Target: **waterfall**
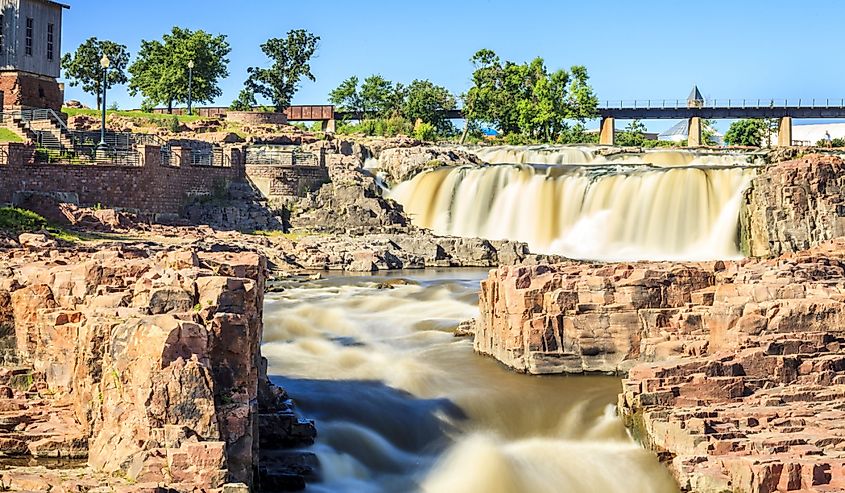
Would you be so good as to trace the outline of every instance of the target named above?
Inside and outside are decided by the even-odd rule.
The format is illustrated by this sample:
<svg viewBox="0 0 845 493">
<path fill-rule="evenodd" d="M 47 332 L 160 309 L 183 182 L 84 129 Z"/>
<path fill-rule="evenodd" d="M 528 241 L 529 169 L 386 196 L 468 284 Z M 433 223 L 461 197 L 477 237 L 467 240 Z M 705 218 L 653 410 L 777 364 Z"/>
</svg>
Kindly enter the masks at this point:
<svg viewBox="0 0 845 493">
<path fill-rule="evenodd" d="M 736 157 L 710 156 L 702 158 L 690 153 L 671 151 L 623 157 L 614 165 L 575 147 L 566 152 L 549 152 L 532 148 L 519 155 L 512 149 L 495 149 L 478 154 L 487 159 L 502 158 L 521 162 L 545 158 L 555 165 L 508 164 L 483 167 L 442 168 L 421 174 L 389 191 L 390 197 L 402 204 L 415 224 L 443 235 L 526 241 L 533 252 L 558 254 L 573 258 L 604 260 L 699 260 L 736 258 L 740 256 L 737 241 L 739 207 L 743 191 L 756 173 L 754 168 L 736 165 Z M 662 167 L 653 163 L 633 165 L 622 161 L 646 158 L 662 161 Z M 571 159 L 590 163 L 586 165 L 558 164 Z M 732 158 L 733 166 L 724 166 Z"/>
</svg>

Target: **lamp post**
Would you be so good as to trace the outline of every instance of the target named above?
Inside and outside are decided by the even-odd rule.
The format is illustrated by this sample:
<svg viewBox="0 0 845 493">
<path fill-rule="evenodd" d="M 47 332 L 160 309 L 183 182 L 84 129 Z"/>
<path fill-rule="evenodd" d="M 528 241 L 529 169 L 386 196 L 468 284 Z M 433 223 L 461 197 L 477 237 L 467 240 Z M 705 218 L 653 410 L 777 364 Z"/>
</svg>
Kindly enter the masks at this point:
<svg viewBox="0 0 845 493">
<path fill-rule="evenodd" d="M 188 63 L 188 74 L 189 78 L 188 85 L 188 99 L 187 103 L 188 111 L 188 115 L 192 115 L 192 73 L 194 66 L 194 61 L 190 60 Z"/>
<path fill-rule="evenodd" d="M 107 77 L 108 69 L 110 65 L 110 61 L 106 54 L 103 55 L 99 63 L 103 69 L 103 81 L 102 85 L 103 89 L 102 96 L 102 117 L 100 137 L 100 141 L 98 145 L 98 150 L 104 150 L 108 147 L 105 140 L 106 120 L 106 105 L 107 83 Z"/>
</svg>

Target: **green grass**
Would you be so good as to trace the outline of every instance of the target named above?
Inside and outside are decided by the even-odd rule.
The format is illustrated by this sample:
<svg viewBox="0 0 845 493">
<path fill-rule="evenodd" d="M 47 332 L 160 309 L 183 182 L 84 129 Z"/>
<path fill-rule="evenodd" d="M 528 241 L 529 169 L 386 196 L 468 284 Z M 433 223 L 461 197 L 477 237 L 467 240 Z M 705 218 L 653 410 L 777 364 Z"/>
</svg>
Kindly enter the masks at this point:
<svg viewBox="0 0 845 493">
<path fill-rule="evenodd" d="M 9 231 L 17 233 L 40 230 L 47 226 L 47 221 L 41 216 L 31 211 L 10 207 L 2 207 L 0 210 L 0 230 Z"/>
<path fill-rule="evenodd" d="M 107 110 L 107 114 L 117 115 L 122 117 L 140 119 L 146 120 L 152 123 L 157 122 L 165 122 L 170 120 L 175 116 L 179 122 L 193 122 L 208 119 L 197 115 L 174 115 L 153 113 L 149 113 L 141 111 L 115 110 Z M 66 107 L 61 110 L 70 116 L 85 115 L 96 117 L 101 117 L 101 112 L 95 109 L 67 108 Z"/>
<path fill-rule="evenodd" d="M 0 127 L 0 142 L 23 142 L 23 139 L 19 135 L 12 131 L 6 128 Z"/>
</svg>

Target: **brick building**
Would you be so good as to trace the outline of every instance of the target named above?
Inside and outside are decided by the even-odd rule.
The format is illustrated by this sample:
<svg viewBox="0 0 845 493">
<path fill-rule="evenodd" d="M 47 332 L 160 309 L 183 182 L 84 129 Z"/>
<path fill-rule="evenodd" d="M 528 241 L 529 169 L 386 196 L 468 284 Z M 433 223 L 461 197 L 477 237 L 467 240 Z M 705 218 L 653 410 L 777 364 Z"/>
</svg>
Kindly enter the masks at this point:
<svg viewBox="0 0 845 493">
<path fill-rule="evenodd" d="M 61 68 L 61 39 L 63 10 L 70 7 L 51 0 L 0 0 L 0 88 L 4 109 L 51 108 L 59 112 L 64 99 L 63 88 L 57 81 Z"/>
</svg>

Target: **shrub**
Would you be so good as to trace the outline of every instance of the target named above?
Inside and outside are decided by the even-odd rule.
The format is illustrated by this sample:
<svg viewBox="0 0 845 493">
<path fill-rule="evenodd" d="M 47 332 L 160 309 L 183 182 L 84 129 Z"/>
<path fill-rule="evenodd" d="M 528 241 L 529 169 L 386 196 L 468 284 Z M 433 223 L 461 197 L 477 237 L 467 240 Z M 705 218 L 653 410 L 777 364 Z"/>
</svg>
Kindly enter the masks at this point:
<svg viewBox="0 0 845 493">
<path fill-rule="evenodd" d="M 4 207 L 0 209 L 0 230 L 8 231 L 18 233 L 43 229 L 47 226 L 47 221 L 41 216 L 31 211 L 27 210 L 9 207 Z"/>
<path fill-rule="evenodd" d="M 169 119 L 168 124 L 168 128 L 171 132 L 175 133 L 179 133 L 181 129 L 181 126 L 178 117 L 174 115 Z"/>
<path fill-rule="evenodd" d="M 504 142 L 508 145 L 527 145 L 531 143 L 529 138 L 521 134 L 517 133 L 511 133 L 504 136 Z"/>
<path fill-rule="evenodd" d="M 437 132 L 436 128 L 432 124 L 424 122 L 418 120 L 414 127 L 413 134 L 415 138 L 421 141 L 434 141 L 437 136 Z"/>
</svg>

